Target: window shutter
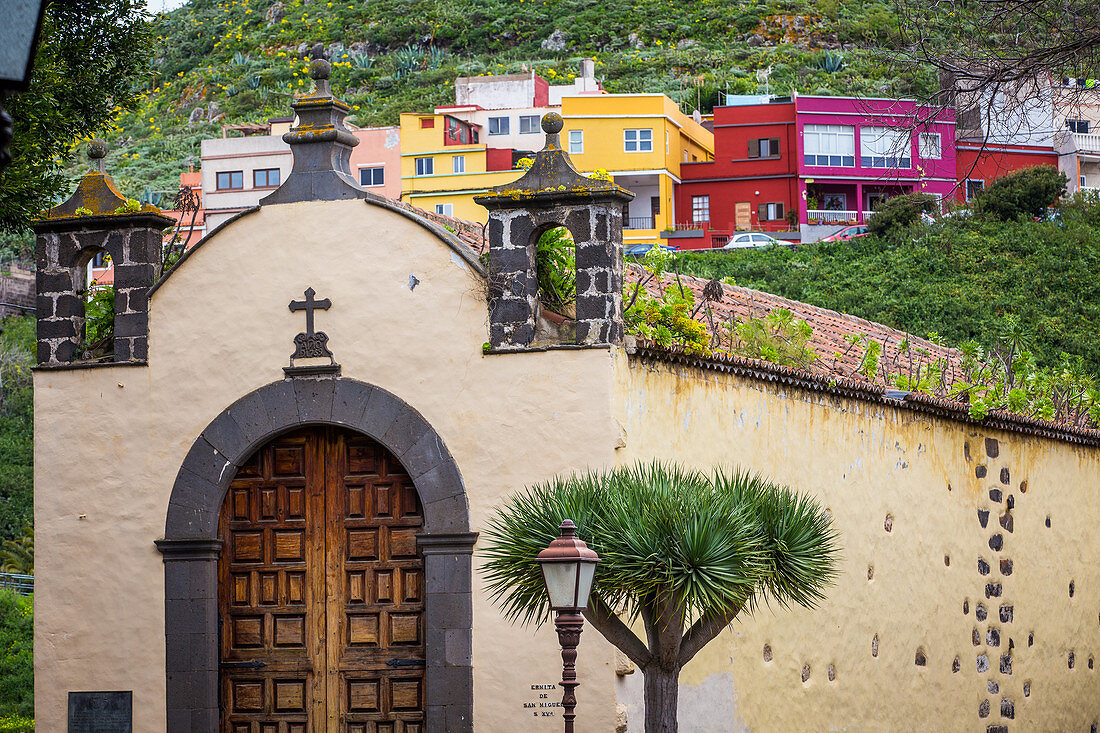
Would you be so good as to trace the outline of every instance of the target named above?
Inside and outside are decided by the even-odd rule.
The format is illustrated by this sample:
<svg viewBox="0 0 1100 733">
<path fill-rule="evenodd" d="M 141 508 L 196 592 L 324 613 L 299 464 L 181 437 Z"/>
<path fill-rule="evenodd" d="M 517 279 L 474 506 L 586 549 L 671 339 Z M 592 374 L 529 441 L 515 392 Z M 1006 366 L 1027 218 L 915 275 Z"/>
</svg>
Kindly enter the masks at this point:
<svg viewBox="0 0 1100 733">
<path fill-rule="evenodd" d="M 784 218 L 784 205 L 781 201 L 775 204 L 776 208 L 776 214 L 775 219 L 780 220 Z"/>
<path fill-rule="evenodd" d="M 760 204 L 758 207 L 758 221 L 763 221 L 767 220 L 767 204 Z"/>
<path fill-rule="evenodd" d="M 750 139 L 748 142 L 748 158 L 758 158 L 760 155 L 759 147 L 760 141 L 759 139 Z"/>
<path fill-rule="evenodd" d="M 780 156 L 779 138 L 771 138 L 769 142 L 769 154 L 772 156 Z"/>
</svg>

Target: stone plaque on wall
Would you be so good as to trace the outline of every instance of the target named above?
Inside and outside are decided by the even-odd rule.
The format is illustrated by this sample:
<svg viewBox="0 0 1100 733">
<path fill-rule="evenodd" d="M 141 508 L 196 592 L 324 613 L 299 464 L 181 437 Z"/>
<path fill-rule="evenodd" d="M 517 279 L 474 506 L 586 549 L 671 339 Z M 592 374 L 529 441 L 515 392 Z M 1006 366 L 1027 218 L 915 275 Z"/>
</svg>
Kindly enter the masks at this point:
<svg viewBox="0 0 1100 733">
<path fill-rule="evenodd" d="M 132 733 L 132 691 L 98 691 L 96 692 L 69 692 L 68 703 L 68 733 Z"/>
</svg>

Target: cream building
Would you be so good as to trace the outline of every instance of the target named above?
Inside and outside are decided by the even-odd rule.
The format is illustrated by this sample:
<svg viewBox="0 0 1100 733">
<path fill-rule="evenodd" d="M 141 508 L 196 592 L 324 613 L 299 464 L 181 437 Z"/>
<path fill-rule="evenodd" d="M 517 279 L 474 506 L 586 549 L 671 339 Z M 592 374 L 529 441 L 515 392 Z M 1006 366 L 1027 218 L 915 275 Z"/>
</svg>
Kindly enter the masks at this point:
<svg viewBox="0 0 1100 733">
<path fill-rule="evenodd" d="M 575 177 L 551 123 L 539 161 L 513 189 L 488 194 L 490 268 L 527 282 L 534 276 L 524 256 L 550 222 L 567 225 L 578 244 L 578 279 L 592 282 L 577 306 L 577 338 L 535 338 L 538 309 L 519 287 L 486 308 L 487 275 L 474 251 L 443 227 L 359 187 L 348 169 L 352 136 L 341 124 L 346 111 L 319 80 L 317 92 L 294 103 L 302 124 L 289 136 L 296 164 L 277 190 L 206 238 L 167 273 L 155 272 L 163 217 L 150 207 L 134 214 L 112 214 L 120 198 L 101 174 L 89 174 L 73 197 L 38 223 L 39 367 L 35 373 L 35 705 L 38 730 L 63 731 L 74 715 L 110 730 L 195 731 L 515 732 L 558 731 L 560 657 L 552 629 L 509 625 L 482 589 L 478 536 L 497 505 L 523 486 L 575 469 L 664 457 L 700 467 L 739 463 L 819 498 L 832 514 L 843 544 L 843 573 L 817 611 L 765 608 L 739 620 L 688 664 L 681 678 L 681 731 L 1087 730 L 1100 719 L 1100 566 L 1096 563 L 1100 434 L 1001 414 L 977 422 L 949 403 L 742 360 L 693 358 L 624 340 L 621 318 L 623 188 Z M 578 732 L 641 731 L 641 675 L 590 627 L 580 643 Z M 78 361 L 84 310 L 73 283 L 90 256 L 101 247 L 117 262 L 115 348 L 109 362 Z"/>
</svg>

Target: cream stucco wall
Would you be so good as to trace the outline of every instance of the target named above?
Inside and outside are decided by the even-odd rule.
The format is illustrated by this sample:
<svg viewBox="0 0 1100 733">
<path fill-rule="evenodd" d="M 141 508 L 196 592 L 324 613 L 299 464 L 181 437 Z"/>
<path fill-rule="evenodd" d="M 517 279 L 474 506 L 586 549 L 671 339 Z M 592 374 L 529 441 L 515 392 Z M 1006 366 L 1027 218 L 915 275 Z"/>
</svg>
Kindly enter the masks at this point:
<svg viewBox="0 0 1100 733">
<path fill-rule="evenodd" d="M 386 388 L 419 411 L 442 437 L 461 471 L 469 497 L 472 529 L 478 531 L 497 501 L 526 484 L 578 466 L 606 466 L 614 462 L 612 403 L 613 356 L 606 350 L 557 351 L 537 354 L 483 356 L 487 315 L 478 276 L 442 240 L 404 216 L 359 200 L 267 206 L 234 222 L 196 249 L 151 299 L 149 366 L 36 372 L 36 714 L 40 731 L 64 730 L 68 690 L 134 690 L 135 731 L 165 730 L 163 564 L 152 542 L 162 536 L 171 487 L 189 446 L 209 422 L 240 396 L 279 378 L 305 319 L 286 307 L 309 286 L 333 301 L 332 309 L 317 314 L 317 328 L 325 331 L 344 375 Z M 561 717 L 535 719 L 521 704 L 539 698 L 530 686 L 560 680 L 560 657 L 552 630 L 511 627 L 488 602 L 475 571 L 474 638 L 475 729 L 479 731 L 557 730 Z M 608 731 L 614 722 L 614 649 L 590 632 L 580 659 L 582 731 Z"/>
<path fill-rule="evenodd" d="M 685 668 L 681 678 L 681 729 L 695 731 L 869 731 L 892 730 L 985 731 L 987 725 L 1006 723 L 1018 731 L 1085 731 L 1100 718 L 1100 671 L 1089 669 L 1089 660 L 1100 653 L 1100 540 L 1095 531 L 1099 519 L 1100 451 L 933 418 L 924 414 L 685 367 L 623 357 L 619 359 L 615 414 L 627 432 L 618 460 L 661 457 L 704 468 L 719 464 L 745 466 L 819 498 L 833 515 L 843 546 L 842 574 L 818 611 L 766 608 L 737 622 Z M 622 682 L 618 694 L 629 706 L 631 732 L 641 730 L 640 674 Z M 997 524 L 1010 495 L 1015 504 L 1011 534 Z M 998 660 L 1012 645 L 1012 674 L 1001 674 Z M 1000 718 L 1002 697 L 1013 702 L 1014 721 Z M 1001 583 L 1002 597 L 986 599 L 986 583 Z M 1003 550 L 993 552 L 988 541 L 995 532 L 1003 534 Z M 1000 605 L 1013 606 L 1011 624 L 999 621 Z M 979 674 L 976 658 L 987 654 L 991 670 Z M 985 438 L 996 439 L 998 457 L 987 456 Z M 990 627 L 1000 632 L 1000 646 L 986 644 Z M 985 623 L 974 617 L 979 602 L 989 609 Z M 992 510 L 985 529 L 979 524 L 978 509 Z M 1001 575 L 1001 559 L 1013 560 L 1011 575 Z M 983 699 L 991 702 L 989 718 L 978 717 Z M 989 576 L 978 573 L 979 557 L 991 565 Z M 991 501 L 989 489 L 1002 490 L 1002 502 Z M 915 665 L 918 647 L 926 656 L 926 666 Z M 764 662 L 764 645 L 772 649 L 772 661 Z M 872 656 L 872 640 L 878 635 L 878 657 Z M 1067 656 L 1075 651 L 1075 668 L 1069 669 Z M 989 694 L 989 681 L 997 682 L 998 694 Z M 835 681 L 828 680 L 828 665 L 834 665 Z"/>
</svg>

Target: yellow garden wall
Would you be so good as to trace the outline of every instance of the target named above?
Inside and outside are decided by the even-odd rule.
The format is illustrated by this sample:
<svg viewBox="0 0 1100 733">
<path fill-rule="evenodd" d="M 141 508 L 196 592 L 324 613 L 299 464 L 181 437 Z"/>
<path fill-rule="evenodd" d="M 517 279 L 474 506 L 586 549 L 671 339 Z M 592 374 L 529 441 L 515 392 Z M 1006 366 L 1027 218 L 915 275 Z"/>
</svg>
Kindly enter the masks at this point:
<svg viewBox="0 0 1100 733">
<path fill-rule="evenodd" d="M 1010 724 L 1010 730 L 1044 731 L 1087 730 L 1100 716 L 1100 670 L 1090 669 L 1090 659 L 1100 654 L 1100 540 L 1094 531 L 1100 516 L 1100 450 L 970 425 L 907 410 L 683 366 L 626 356 L 618 361 L 615 414 L 626 431 L 619 462 L 658 457 L 701 467 L 742 465 L 819 498 L 835 519 L 843 550 L 842 573 L 820 610 L 765 608 L 736 622 L 686 667 L 681 678 L 681 729 L 694 731 L 897 730 L 985 731 L 988 724 Z M 641 715 L 640 674 L 622 681 L 618 693 L 630 708 L 631 732 Z M 1011 533 L 997 523 L 1010 496 L 1015 504 Z M 1000 673 L 1000 656 L 1011 648 L 1011 674 Z M 986 598 L 987 583 L 1001 583 L 1002 597 Z M 1001 718 L 1002 699 L 1012 702 L 1014 719 Z M 1004 549 L 993 552 L 988 541 L 999 532 Z M 1012 621 L 1002 623 L 1000 606 L 1012 606 Z M 979 654 L 988 656 L 990 670 L 977 672 Z M 989 610 L 985 623 L 975 619 L 979 602 Z M 989 644 L 988 629 L 1000 632 L 999 647 Z M 984 529 L 979 522 L 979 509 L 992 512 Z M 979 574 L 979 557 L 991 565 L 988 576 Z M 1001 559 L 1013 561 L 1010 576 L 1000 568 Z M 990 701 L 989 717 L 980 718 L 981 703 Z M 926 657 L 925 667 L 915 664 L 918 648 Z M 991 501 L 990 489 L 1002 491 L 1001 502 Z"/>
</svg>

